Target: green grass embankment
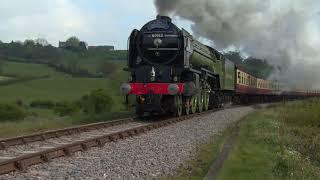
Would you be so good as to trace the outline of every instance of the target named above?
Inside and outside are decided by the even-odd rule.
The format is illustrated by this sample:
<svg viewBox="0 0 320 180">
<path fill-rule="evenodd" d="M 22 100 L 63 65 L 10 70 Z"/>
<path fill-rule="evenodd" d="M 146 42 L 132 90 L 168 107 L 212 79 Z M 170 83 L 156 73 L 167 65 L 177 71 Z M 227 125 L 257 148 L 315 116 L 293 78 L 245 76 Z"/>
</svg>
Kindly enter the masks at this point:
<svg viewBox="0 0 320 180">
<path fill-rule="evenodd" d="M 235 143 L 231 148 L 228 156 L 225 160 L 222 168 L 219 172 L 217 178 L 222 180 L 235 179 L 239 180 L 262 179 L 319 179 L 320 175 L 320 99 L 311 100 L 283 103 L 274 106 L 269 108 L 260 110 L 247 116 L 239 122 L 239 134 Z M 167 177 L 164 179 L 200 179 L 204 178 L 212 162 L 218 157 L 227 138 L 233 130 L 229 128 L 220 136 L 215 137 L 213 141 L 203 145 L 194 159 L 188 162 L 183 167 L 178 169 L 176 175 Z"/>
<path fill-rule="evenodd" d="M 228 158 L 225 162 L 224 167 L 220 172 L 219 179 L 318 179 L 320 176 L 320 100 L 308 100 L 307 101 L 293 102 L 282 104 L 273 108 L 268 109 L 257 112 L 251 115 L 241 122 L 241 127 L 239 136 L 236 143 L 233 147 Z"/>
</svg>

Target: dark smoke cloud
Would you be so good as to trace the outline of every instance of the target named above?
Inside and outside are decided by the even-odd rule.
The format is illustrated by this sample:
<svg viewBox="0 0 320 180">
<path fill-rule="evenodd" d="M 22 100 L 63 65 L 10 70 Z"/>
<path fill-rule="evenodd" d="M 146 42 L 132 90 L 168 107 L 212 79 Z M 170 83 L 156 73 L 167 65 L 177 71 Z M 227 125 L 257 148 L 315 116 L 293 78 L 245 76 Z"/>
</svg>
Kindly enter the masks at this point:
<svg viewBox="0 0 320 180">
<path fill-rule="evenodd" d="M 227 48 L 231 45 L 243 50 L 247 54 L 260 58 L 267 58 L 271 64 L 281 68 L 281 72 L 275 72 L 271 78 L 289 83 L 293 86 L 306 86 L 310 88 L 320 88 L 320 34 L 316 18 L 318 12 L 319 14 L 320 3 L 316 0 L 293 1 L 289 0 L 268 0 L 264 1 L 256 0 L 155 0 L 155 5 L 159 14 L 163 15 L 176 16 L 193 22 L 192 29 L 194 34 L 208 39 L 213 41 L 216 47 L 221 50 Z"/>
</svg>

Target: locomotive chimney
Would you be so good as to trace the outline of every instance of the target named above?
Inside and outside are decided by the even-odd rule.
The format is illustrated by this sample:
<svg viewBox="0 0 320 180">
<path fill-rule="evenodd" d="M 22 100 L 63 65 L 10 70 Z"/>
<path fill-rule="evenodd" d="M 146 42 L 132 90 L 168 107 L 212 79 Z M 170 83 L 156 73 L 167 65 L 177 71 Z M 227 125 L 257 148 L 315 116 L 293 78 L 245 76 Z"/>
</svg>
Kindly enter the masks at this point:
<svg viewBox="0 0 320 180">
<path fill-rule="evenodd" d="M 168 20 L 166 21 L 171 22 L 172 21 L 170 17 L 166 16 L 157 15 L 156 19 L 163 20 Z"/>
</svg>

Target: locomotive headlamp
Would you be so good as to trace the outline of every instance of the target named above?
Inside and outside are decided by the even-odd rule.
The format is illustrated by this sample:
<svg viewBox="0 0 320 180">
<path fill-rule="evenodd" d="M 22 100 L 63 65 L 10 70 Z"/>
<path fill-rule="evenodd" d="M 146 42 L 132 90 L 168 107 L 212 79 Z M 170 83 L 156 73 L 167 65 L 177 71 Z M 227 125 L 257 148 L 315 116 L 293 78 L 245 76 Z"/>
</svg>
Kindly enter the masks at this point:
<svg viewBox="0 0 320 180">
<path fill-rule="evenodd" d="M 178 77 L 176 76 L 174 76 L 173 79 L 174 82 L 177 82 L 178 81 Z"/>
<path fill-rule="evenodd" d="M 125 83 L 121 85 L 120 90 L 122 94 L 129 94 L 130 93 L 132 88 L 131 87 L 129 84 Z"/>
<path fill-rule="evenodd" d="M 150 74 L 150 79 L 151 81 L 155 81 L 156 72 L 155 71 L 154 67 L 152 67 Z"/>
</svg>

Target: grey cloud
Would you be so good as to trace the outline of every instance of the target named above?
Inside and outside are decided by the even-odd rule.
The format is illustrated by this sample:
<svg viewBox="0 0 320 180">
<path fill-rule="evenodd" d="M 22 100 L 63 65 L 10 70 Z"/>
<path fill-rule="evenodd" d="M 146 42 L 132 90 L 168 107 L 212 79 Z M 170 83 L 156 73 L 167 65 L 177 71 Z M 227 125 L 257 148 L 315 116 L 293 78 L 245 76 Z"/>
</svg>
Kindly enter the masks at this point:
<svg viewBox="0 0 320 180">
<path fill-rule="evenodd" d="M 319 11 L 318 0 L 295 1 L 285 0 L 284 1 L 270 0 L 263 1 L 257 0 L 241 0 L 237 1 L 229 0 L 161 0 L 154 1 L 159 14 L 173 16 L 177 16 L 192 21 L 194 24 L 192 28 L 194 34 L 214 41 L 215 47 L 221 50 L 232 45 L 241 49 L 253 56 L 267 59 L 274 65 L 281 67 L 282 72 L 275 72 L 271 78 L 275 78 L 282 81 L 291 83 L 294 86 L 304 86 L 320 88 L 320 72 L 319 68 L 320 60 L 320 33 L 314 24 L 314 15 Z"/>
</svg>

